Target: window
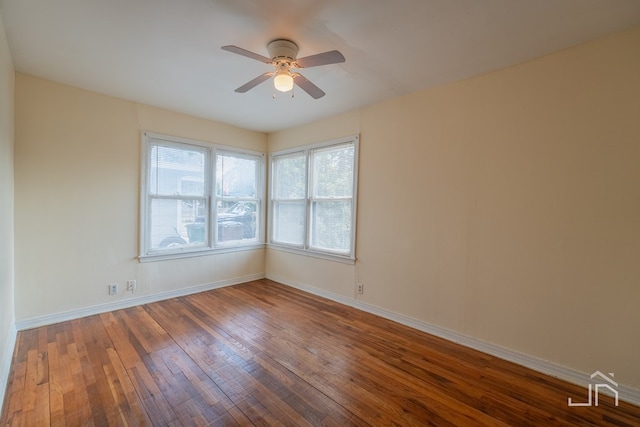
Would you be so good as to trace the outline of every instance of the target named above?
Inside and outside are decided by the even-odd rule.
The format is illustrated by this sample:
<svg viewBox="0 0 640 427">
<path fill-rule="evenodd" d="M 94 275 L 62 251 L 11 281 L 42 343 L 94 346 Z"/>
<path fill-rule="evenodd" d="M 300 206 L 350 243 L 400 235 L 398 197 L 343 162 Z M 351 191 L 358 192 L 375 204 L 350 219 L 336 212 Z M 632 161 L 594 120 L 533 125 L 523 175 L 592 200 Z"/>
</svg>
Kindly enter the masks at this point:
<svg viewBox="0 0 640 427">
<path fill-rule="evenodd" d="M 354 259 L 356 205 L 358 137 L 354 136 L 349 138 L 271 154 L 270 183 L 271 194 L 270 203 L 270 244 L 284 249 L 344 259 Z"/>
<path fill-rule="evenodd" d="M 241 240 L 255 241 L 258 237 L 258 231 L 257 227 L 261 203 L 258 197 L 259 191 L 258 186 L 260 170 L 260 163 L 255 155 L 245 155 L 229 151 L 220 150 L 216 155 L 216 191 L 217 243 Z"/>
<path fill-rule="evenodd" d="M 143 160 L 141 226 L 141 258 L 187 256 L 218 249 L 254 246 L 263 243 L 262 220 L 263 215 L 262 186 L 264 171 L 262 154 L 249 152 L 182 139 L 143 132 Z"/>
</svg>

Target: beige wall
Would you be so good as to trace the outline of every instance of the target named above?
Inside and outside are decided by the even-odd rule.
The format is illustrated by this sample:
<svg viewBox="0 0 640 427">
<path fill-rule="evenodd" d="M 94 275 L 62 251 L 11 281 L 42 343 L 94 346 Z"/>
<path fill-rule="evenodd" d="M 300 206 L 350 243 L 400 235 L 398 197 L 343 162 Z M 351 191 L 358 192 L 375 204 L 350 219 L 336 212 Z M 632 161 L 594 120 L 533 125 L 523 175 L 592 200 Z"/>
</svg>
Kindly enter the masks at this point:
<svg viewBox="0 0 640 427">
<path fill-rule="evenodd" d="M 640 141 L 640 29 L 599 40 L 480 77 L 400 97 L 318 123 L 270 135 L 269 151 L 360 131 L 360 144 L 357 264 L 351 266 L 269 250 L 267 256 L 267 276 L 347 296 L 353 295 L 356 276 L 365 286 L 362 302 L 582 372 L 614 372 L 620 383 L 640 389 Z M 328 271 L 333 280 L 323 280 Z"/>
<path fill-rule="evenodd" d="M 1 16 L 0 17 L 0 404 L 5 391 L 5 382 L 8 375 L 9 363 L 14 335 L 14 213 L 14 172 L 13 163 L 14 141 L 14 71 Z"/>
<path fill-rule="evenodd" d="M 266 135 L 98 94 L 17 73 L 16 80 L 15 142 L 16 228 L 16 317 L 18 321 L 116 302 L 129 298 L 149 296 L 205 284 L 227 282 L 264 274 L 264 249 L 178 260 L 138 263 L 139 209 L 140 129 L 266 152 Z M 127 279 L 137 279 L 138 291 L 134 295 L 123 291 Z M 120 283 L 120 296 L 107 296 L 108 283 Z"/>
</svg>

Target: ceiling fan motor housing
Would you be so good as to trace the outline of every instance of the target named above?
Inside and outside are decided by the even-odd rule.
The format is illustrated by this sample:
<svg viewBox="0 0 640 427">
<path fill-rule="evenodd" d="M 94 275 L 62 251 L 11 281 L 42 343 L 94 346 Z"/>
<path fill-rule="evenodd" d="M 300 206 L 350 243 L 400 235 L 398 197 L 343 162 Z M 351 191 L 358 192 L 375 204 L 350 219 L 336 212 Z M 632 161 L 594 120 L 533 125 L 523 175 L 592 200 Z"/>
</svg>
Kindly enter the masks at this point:
<svg viewBox="0 0 640 427">
<path fill-rule="evenodd" d="M 289 40 L 283 39 L 277 39 L 270 42 L 267 46 L 268 51 L 271 59 L 275 61 L 279 60 L 287 60 L 291 62 L 295 61 L 297 57 L 298 50 L 298 46 L 293 42 Z"/>
</svg>

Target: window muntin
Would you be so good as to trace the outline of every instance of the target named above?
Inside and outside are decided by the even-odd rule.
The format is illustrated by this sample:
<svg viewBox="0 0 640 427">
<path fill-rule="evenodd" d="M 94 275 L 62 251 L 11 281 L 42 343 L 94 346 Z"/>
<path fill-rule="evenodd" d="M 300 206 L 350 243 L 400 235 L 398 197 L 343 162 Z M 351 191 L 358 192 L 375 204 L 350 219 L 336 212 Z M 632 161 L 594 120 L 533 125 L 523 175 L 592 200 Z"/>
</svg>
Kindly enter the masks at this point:
<svg viewBox="0 0 640 427">
<path fill-rule="evenodd" d="M 297 151 L 276 152 L 271 155 L 270 243 L 281 248 L 354 259 L 356 205 L 358 136 L 347 139 L 309 146 Z"/>
<path fill-rule="evenodd" d="M 263 216 L 262 185 L 264 174 L 264 155 L 177 138 L 143 132 L 143 165 L 141 223 L 141 258 L 159 256 L 166 257 L 233 247 L 252 246 L 263 244 L 262 220 Z"/>
</svg>

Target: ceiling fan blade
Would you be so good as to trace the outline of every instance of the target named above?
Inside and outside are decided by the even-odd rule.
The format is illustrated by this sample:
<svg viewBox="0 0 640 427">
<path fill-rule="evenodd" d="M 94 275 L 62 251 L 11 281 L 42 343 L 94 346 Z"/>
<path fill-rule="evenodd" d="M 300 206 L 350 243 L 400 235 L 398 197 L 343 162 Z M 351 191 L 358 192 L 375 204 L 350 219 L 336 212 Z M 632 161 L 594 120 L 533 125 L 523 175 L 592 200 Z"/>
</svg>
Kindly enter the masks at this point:
<svg viewBox="0 0 640 427">
<path fill-rule="evenodd" d="M 253 59 L 254 59 L 267 64 L 271 64 L 272 60 L 264 56 L 247 50 L 233 45 L 229 45 L 225 46 L 222 46 L 221 49 L 234 53 Z"/>
<path fill-rule="evenodd" d="M 297 68 L 307 68 L 325 65 L 338 63 L 345 62 L 345 58 L 338 50 L 330 51 L 297 59 L 295 62 Z"/>
<path fill-rule="evenodd" d="M 324 96 L 325 92 L 323 91 L 314 84 L 299 73 L 293 73 L 292 76 L 294 79 L 294 83 L 310 95 L 313 99 L 318 99 Z"/>
<path fill-rule="evenodd" d="M 267 80 L 272 76 L 274 75 L 274 72 L 267 72 L 269 73 L 262 74 L 241 86 L 236 89 L 235 88 L 235 92 L 240 93 L 244 93 L 248 91 L 263 82 Z"/>
</svg>

